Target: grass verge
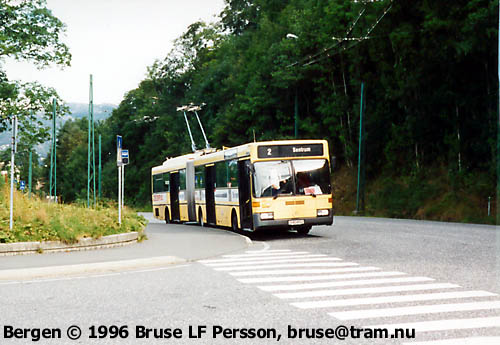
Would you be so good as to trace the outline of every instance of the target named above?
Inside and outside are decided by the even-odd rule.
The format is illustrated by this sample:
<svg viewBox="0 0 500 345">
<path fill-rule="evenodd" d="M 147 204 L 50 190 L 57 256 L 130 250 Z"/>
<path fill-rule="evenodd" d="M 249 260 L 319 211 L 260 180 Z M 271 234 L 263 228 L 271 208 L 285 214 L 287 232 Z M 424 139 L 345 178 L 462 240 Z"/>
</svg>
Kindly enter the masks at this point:
<svg viewBox="0 0 500 345">
<path fill-rule="evenodd" d="M 14 193 L 14 209 L 13 218 L 14 222 L 13 229 L 9 229 L 10 212 L 9 208 L 10 200 L 10 188 L 2 181 L 0 185 L 0 243 L 7 243 L 31 241 L 42 241 L 57 240 L 67 243 L 75 243 L 81 238 L 91 237 L 96 239 L 102 236 L 135 231 L 139 232 L 139 238 L 144 237 L 143 232 L 146 223 L 145 219 L 126 207 L 123 209 L 121 228 L 117 222 L 117 208 L 116 203 L 109 202 L 105 204 L 101 203 L 94 209 L 81 206 L 49 203 L 33 195 L 30 200 L 26 194 L 16 191 Z"/>
</svg>

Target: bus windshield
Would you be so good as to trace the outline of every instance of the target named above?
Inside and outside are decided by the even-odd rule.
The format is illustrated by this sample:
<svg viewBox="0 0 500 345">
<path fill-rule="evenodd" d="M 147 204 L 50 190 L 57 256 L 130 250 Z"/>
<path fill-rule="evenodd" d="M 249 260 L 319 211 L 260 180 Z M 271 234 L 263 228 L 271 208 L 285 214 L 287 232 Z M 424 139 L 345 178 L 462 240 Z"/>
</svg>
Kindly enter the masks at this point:
<svg viewBox="0 0 500 345">
<path fill-rule="evenodd" d="M 329 169 L 326 159 L 307 159 L 305 160 L 286 160 L 276 161 L 258 162 L 254 163 L 255 171 L 253 178 L 253 191 L 255 197 L 266 197 L 282 195 L 316 195 L 331 193 Z"/>
</svg>

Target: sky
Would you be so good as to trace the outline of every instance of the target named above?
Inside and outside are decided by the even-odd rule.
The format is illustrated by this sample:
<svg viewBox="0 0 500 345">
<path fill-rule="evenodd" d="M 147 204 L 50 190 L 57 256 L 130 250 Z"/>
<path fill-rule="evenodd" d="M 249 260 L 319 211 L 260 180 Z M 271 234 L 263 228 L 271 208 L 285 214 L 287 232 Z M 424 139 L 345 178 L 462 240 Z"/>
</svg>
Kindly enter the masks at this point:
<svg viewBox="0 0 500 345">
<path fill-rule="evenodd" d="M 90 73 L 93 77 L 93 104 L 108 103 L 118 105 L 123 98 L 125 93 L 137 87 L 140 81 L 146 77 L 147 67 L 152 65 L 155 60 L 164 58 L 173 47 L 173 41 L 186 31 L 189 25 L 201 19 L 207 22 L 213 22 L 224 7 L 224 0 L 47 0 L 47 7 L 52 10 L 53 14 L 67 25 L 66 33 L 62 40 L 69 48 L 72 55 L 71 67 L 63 68 L 55 66 L 39 70 L 29 62 L 18 62 L 7 59 L 4 66 L 9 80 L 38 81 L 48 87 L 53 87 L 66 102 L 89 103 L 89 85 Z"/>
</svg>

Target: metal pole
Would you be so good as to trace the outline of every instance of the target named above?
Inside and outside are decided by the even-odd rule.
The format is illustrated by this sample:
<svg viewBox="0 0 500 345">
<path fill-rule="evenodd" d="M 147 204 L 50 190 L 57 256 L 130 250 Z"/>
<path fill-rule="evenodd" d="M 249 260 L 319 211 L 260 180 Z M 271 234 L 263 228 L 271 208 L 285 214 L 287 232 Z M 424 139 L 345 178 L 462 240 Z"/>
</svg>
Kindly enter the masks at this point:
<svg viewBox="0 0 500 345">
<path fill-rule="evenodd" d="M 124 175 L 125 165 L 122 165 L 122 194 L 122 209 L 124 206 L 124 187 L 125 177 Z"/>
<path fill-rule="evenodd" d="M 91 118 L 92 124 L 92 168 L 93 188 L 93 198 L 94 208 L 96 205 L 96 181 L 95 162 L 95 130 L 93 116 L 93 100 L 92 102 L 92 120 Z"/>
<path fill-rule="evenodd" d="M 298 137 L 298 120 L 299 122 L 298 113 L 298 88 L 296 87 L 295 97 L 294 116 L 294 124 L 295 122 L 294 129 L 295 139 L 299 138 Z"/>
<path fill-rule="evenodd" d="M 118 169 L 118 220 L 120 227 L 121 225 L 121 166 L 119 166 Z"/>
<path fill-rule="evenodd" d="M 57 202 L 57 190 L 56 186 L 57 176 L 56 171 L 57 173 L 57 156 L 56 149 L 57 145 L 56 130 L 56 100 L 57 99 L 53 98 L 53 142 L 54 162 L 54 201 Z"/>
<path fill-rule="evenodd" d="M 192 149 L 194 153 L 196 150 L 196 146 L 194 142 L 194 141 L 190 128 L 186 114 L 186 113 L 184 110 L 183 112 L 187 126 L 191 141 L 192 145 Z"/>
<path fill-rule="evenodd" d="M 498 37 L 498 53 L 497 51 L 498 59 L 498 71 L 499 91 L 498 108 L 497 131 L 497 145 L 496 150 L 497 172 L 497 183 L 496 194 L 497 220 L 496 224 L 498 225 L 500 222 L 499 216 L 500 218 L 500 1 L 499 3 L 499 8 Z M 500 248 L 500 236 L 497 236 L 497 248 Z M 500 268 L 500 255 L 497 255 L 498 261 L 498 265 Z"/>
<path fill-rule="evenodd" d="M 29 194 L 29 198 L 31 198 L 32 184 L 32 152 L 30 149 L 29 156 L 29 171 L 28 182 Z"/>
<path fill-rule="evenodd" d="M 90 164 L 91 152 L 90 154 L 91 146 L 91 133 L 92 125 L 91 127 L 92 107 L 92 75 L 90 75 L 89 97 L 89 105 L 88 126 L 88 162 L 87 189 L 87 206 L 89 209 L 90 205 L 90 180 L 91 176 L 90 169 Z"/>
<path fill-rule="evenodd" d="M 357 187 L 356 208 L 356 212 L 357 214 L 360 210 L 360 202 L 359 204 L 360 199 L 361 189 L 361 178 L 362 158 L 362 154 L 363 132 L 363 100 L 364 88 L 364 84 L 362 81 L 361 86 L 361 90 L 360 113 L 360 126 L 359 139 L 358 162 L 358 178 Z"/>
<path fill-rule="evenodd" d="M 16 143 L 17 117 L 15 114 L 12 120 L 12 137 L 11 158 L 11 178 L 10 185 L 11 183 L 10 196 L 10 230 L 12 230 L 13 226 L 13 207 L 14 175 L 15 159 Z"/>
<path fill-rule="evenodd" d="M 209 149 L 210 147 L 210 145 L 206 136 L 204 129 L 202 125 L 199 117 L 196 110 L 194 111 L 195 113 L 200 126 L 203 136 L 205 140 L 206 145 L 206 149 Z"/>
<path fill-rule="evenodd" d="M 53 155 L 54 157 L 53 150 L 53 134 L 54 132 L 52 127 L 52 141 L 50 151 L 51 159 L 50 164 L 49 183 L 49 202 L 51 201 L 52 195 L 53 186 L 52 184 L 53 180 L 52 175 L 53 177 Z"/>
<path fill-rule="evenodd" d="M 98 187 L 98 197 L 101 198 L 101 176 L 102 172 L 101 157 L 101 135 L 99 135 L 99 170 Z"/>
</svg>

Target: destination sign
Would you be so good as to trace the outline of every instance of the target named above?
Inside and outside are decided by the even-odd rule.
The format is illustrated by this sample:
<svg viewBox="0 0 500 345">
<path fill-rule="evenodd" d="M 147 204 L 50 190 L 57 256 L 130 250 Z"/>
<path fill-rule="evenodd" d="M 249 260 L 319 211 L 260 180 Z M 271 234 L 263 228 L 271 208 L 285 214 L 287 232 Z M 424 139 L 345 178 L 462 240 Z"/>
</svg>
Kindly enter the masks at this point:
<svg viewBox="0 0 500 345">
<path fill-rule="evenodd" d="M 258 147 L 258 158 L 273 158 L 294 157 L 315 156 L 319 156 L 323 155 L 323 144 L 299 144 L 295 145 L 291 144 L 285 145 L 264 145 Z"/>
</svg>

